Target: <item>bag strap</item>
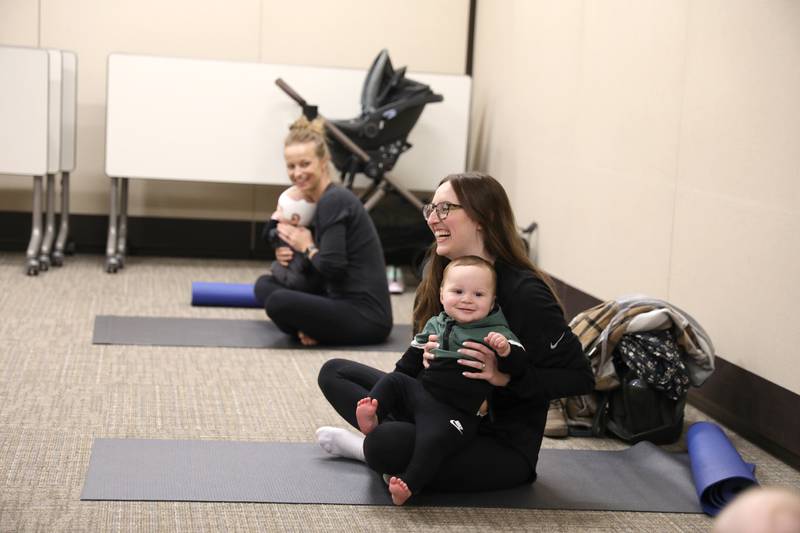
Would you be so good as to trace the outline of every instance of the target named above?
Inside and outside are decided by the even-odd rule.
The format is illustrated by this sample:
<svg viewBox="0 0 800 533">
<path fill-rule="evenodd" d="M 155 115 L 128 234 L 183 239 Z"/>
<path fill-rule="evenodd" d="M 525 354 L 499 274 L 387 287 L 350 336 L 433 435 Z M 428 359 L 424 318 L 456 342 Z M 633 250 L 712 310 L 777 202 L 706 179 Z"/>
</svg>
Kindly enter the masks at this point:
<svg viewBox="0 0 800 533">
<path fill-rule="evenodd" d="M 599 437 L 606 436 L 607 418 L 606 414 L 610 396 L 608 391 L 596 391 L 597 397 L 597 407 L 592 422 L 591 432 L 592 436 Z"/>
</svg>

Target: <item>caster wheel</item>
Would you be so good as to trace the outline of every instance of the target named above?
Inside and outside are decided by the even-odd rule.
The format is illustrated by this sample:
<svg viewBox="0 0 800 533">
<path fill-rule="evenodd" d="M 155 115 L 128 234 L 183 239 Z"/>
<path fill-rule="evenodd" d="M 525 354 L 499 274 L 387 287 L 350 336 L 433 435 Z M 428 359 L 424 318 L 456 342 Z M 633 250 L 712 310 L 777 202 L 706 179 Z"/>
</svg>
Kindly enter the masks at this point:
<svg viewBox="0 0 800 533">
<path fill-rule="evenodd" d="M 47 256 L 40 256 L 39 261 L 39 267 L 42 272 L 49 270 L 50 264 L 50 258 Z"/>
<path fill-rule="evenodd" d="M 60 267 L 63 266 L 64 257 L 63 254 L 62 254 L 58 252 L 54 252 L 51 262 L 52 262 L 52 266 L 56 267 Z"/>
<path fill-rule="evenodd" d="M 34 276 L 38 275 L 39 271 L 39 266 L 38 261 L 34 260 L 29 260 L 27 265 L 26 266 L 26 274 L 29 276 Z"/>
<path fill-rule="evenodd" d="M 105 269 L 107 273 L 113 274 L 116 273 L 119 267 L 117 260 L 113 258 L 106 261 Z"/>
</svg>

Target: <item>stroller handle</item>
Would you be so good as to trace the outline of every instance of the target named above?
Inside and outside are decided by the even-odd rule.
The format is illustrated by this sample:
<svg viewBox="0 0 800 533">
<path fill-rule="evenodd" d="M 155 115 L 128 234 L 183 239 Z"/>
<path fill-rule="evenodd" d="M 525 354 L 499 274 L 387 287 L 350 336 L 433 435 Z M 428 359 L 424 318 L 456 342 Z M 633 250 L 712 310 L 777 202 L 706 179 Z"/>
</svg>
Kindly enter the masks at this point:
<svg viewBox="0 0 800 533">
<path fill-rule="evenodd" d="M 307 105 L 306 101 L 284 81 L 280 78 L 275 79 L 275 84 L 280 88 L 291 98 L 296 101 L 299 105 L 303 106 Z"/>
<path fill-rule="evenodd" d="M 370 156 L 362 149 L 357 145 L 336 126 L 328 120 L 324 120 L 325 126 L 336 139 L 346 148 L 365 162 L 370 162 Z M 283 90 L 286 94 L 304 108 L 308 105 L 306 101 L 284 81 L 279 77 L 275 82 L 277 86 Z M 323 118 L 322 115 L 317 115 Z"/>
</svg>

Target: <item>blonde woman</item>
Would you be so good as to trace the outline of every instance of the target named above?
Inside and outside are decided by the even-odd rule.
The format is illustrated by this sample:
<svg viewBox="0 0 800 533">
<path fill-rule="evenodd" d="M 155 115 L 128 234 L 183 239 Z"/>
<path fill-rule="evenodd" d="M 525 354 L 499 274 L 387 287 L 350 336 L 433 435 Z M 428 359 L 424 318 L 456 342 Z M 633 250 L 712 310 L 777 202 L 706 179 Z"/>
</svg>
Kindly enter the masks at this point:
<svg viewBox="0 0 800 533">
<path fill-rule="evenodd" d="M 383 251 L 374 224 L 360 201 L 351 191 L 332 182 L 330 174 L 330 156 L 324 134 L 324 122 L 319 118 L 310 123 L 304 116 L 291 126 L 283 148 L 288 175 L 293 185 L 308 201 L 317 204 L 311 225 L 314 231 L 285 222 L 277 223 L 278 238 L 286 244 L 275 249 L 276 262 L 287 266 L 295 255 L 301 254 L 322 280 L 322 290 L 313 293 L 287 288 L 270 275 L 261 276 L 255 283 L 255 296 L 262 303 L 269 318 L 284 332 L 299 339 L 304 345 L 325 344 L 374 344 L 385 340 L 392 328 L 392 314 L 386 277 Z"/>
</svg>

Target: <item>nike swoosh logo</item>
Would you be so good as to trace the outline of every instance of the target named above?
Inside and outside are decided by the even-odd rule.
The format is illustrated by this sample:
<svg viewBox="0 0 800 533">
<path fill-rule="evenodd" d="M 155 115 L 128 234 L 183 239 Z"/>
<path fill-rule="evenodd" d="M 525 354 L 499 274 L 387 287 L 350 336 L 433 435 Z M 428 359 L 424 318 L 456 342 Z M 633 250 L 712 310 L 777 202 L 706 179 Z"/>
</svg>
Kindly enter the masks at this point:
<svg viewBox="0 0 800 533">
<path fill-rule="evenodd" d="M 563 338 L 564 338 L 566 332 L 565 330 L 556 342 L 550 344 L 550 348 L 553 349 L 555 349 Z"/>
<path fill-rule="evenodd" d="M 460 434 L 463 434 L 463 428 L 461 424 L 458 420 L 450 420 L 451 425 L 452 425 L 458 430 Z"/>
</svg>

